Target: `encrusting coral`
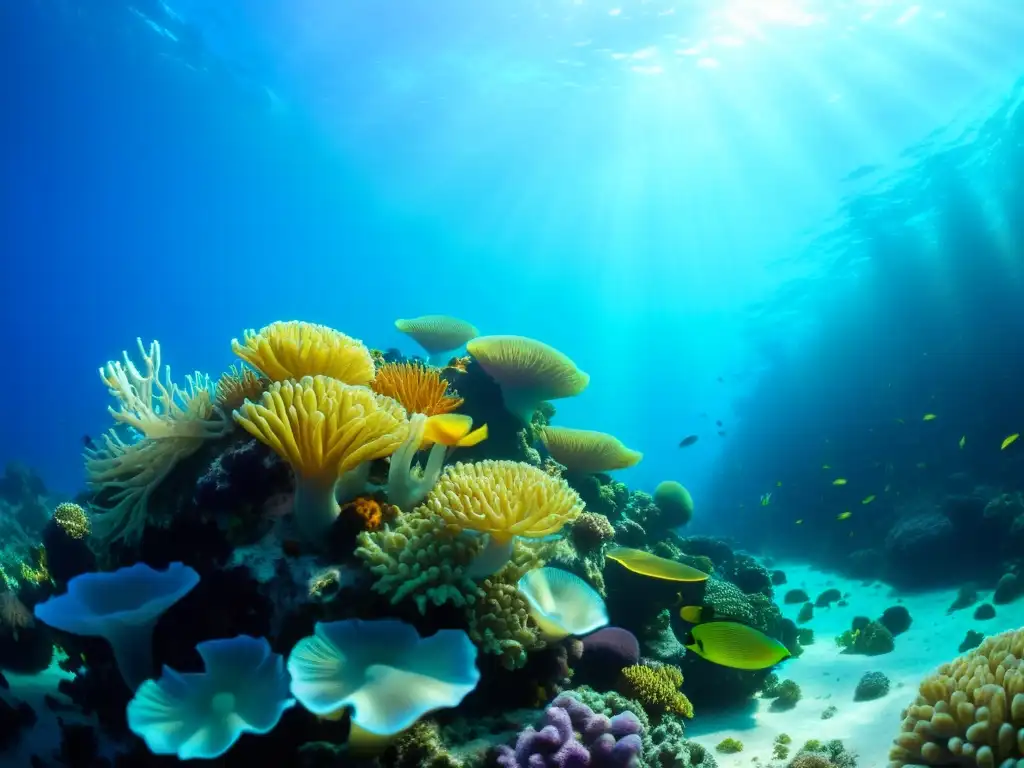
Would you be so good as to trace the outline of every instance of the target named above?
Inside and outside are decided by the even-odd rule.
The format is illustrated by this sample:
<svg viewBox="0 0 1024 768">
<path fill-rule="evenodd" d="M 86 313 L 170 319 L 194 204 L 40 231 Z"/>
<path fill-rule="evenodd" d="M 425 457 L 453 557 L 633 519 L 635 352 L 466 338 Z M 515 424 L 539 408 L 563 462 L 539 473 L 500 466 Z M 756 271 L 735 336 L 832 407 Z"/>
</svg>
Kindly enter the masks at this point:
<svg viewBox="0 0 1024 768">
<path fill-rule="evenodd" d="M 642 453 L 630 449 L 612 435 L 596 431 L 547 426 L 538 431 L 540 440 L 553 458 L 572 472 L 592 473 L 607 472 L 634 466 L 642 459 Z"/>
<path fill-rule="evenodd" d="M 463 398 L 448 393 L 448 384 L 440 375 L 439 369 L 407 363 L 386 363 L 378 368 L 375 377 L 370 386 L 375 392 L 395 399 L 410 413 L 420 413 L 429 416 L 453 412 L 463 403 Z"/>
<path fill-rule="evenodd" d="M 95 535 L 102 541 L 137 540 L 146 524 L 147 505 L 151 494 L 181 460 L 193 454 L 207 440 L 222 436 L 230 430 L 231 424 L 214 403 L 212 387 L 207 377 L 197 374 L 187 378 L 188 386 L 184 390 L 174 385 L 168 366 L 161 380 L 160 344 L 154 340 L 147 351 L 138 338 L 139 350 L 145 366 L 141 373 L 125 351 L 124 362 L 112 361 L 100 370 L 100 376 L 120 405 L 119 410 L 108 409 L 118 423 L 133 429 L 142 436 L 137 442 L 125 442 L 113 428 L 103 436 L 103 446 L 85 448 L 88 487 L 99 495 L 103 511 L 94 518 Z"/>
<path fill-rule="evenodd" d="M 244 331 L 242 342 L 232 340 L 232 351 L 274 382 L 320 375 L 326 376 L 351 385 L 366 385 L 374 378 L 375 370 L 372 355 L 363 343 L 327 326 L 299 321 L 277 321 L 257 331 L 251 329 Z"/>
<path fill-rule="evenodd" d="M 904 712 L 904 719 L 889 755 L 891 768 L 907 766 L 976 765 L 980 768 L 990 768 L 1012 764 L 1024 757 L 1024 628 L 986 638 L 979 647 L 940 667 L 921 682 L 917 699 Z"/>
<path fill-rule="evenodd" d="M 91 533 L 91 523 L 85 511 L 80 505 L 66 501 L 56 507 L 53 514 L 54 521 L 73 539 L 81 539 Z"/>
</svg>

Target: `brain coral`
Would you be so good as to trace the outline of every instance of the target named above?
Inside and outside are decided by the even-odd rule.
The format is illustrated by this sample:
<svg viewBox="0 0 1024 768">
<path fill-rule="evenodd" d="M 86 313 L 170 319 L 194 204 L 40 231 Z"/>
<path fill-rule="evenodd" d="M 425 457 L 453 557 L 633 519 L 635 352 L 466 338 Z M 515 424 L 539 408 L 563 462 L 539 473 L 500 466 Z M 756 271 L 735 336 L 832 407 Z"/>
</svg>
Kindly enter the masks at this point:
<svg viewBox="0 0 1024 768">
<path fill-rule="evenodd" d="M 890 752 L 890 767 L 955 765 L 985 768 L 1016 764 L 1024 755 L 1024 671 L 1021 667 L 1024 654 L 1024 628 L 984 639 L 979 647 L 946 664 L 922 681 L 917 699 L 905 711 L 901 729 Z"/>
</svg>

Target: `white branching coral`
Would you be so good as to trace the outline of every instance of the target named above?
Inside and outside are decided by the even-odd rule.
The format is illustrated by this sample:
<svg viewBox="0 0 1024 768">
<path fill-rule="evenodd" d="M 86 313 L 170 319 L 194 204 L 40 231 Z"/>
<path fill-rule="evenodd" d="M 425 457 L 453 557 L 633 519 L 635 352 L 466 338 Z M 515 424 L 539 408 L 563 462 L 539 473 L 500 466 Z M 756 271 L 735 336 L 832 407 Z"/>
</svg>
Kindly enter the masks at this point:
<svg viewBox="0 0 1024 768">
<path fill-rule="evenodd" d="M 103 501 L 109 506 L 94 519 L 94 534 L 104 541 L 137 539 L 145 526 L 148 499 L 152 492 L 167 476 L 178 462 L 195 452 L 208 439 L 219 437 L 231 429 L 232 424 L 215 404 L 215 392 L 208 377 L 199 373 L 187 377 L 187 386 L 183 389 L 174 384 L 168 365 L 161 380 L 160 344 L 155 340 L 147 351 L 139 338 L 138 347 L 145 369 L 141 373 L 125 351 L 124 362 L 110 361 L 98 372 L 120 406 L 108 408 L 115 421 L 133 430 L 135 440 L 125 441 L 113 427 L 104 435 L 102 447 L 87 447 L 85 453 L 89 488 L 103 493 Z"/>
</svg>

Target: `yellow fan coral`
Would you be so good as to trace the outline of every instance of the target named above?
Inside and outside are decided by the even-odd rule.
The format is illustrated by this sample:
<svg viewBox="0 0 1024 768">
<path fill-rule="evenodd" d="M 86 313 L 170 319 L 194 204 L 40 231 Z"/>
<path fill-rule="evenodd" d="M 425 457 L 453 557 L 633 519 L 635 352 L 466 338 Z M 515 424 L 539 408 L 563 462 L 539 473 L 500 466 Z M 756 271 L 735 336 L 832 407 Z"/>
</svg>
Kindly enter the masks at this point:
<svg viewBox="0 0 1024 768">
<path fill-rule="evenodd" d="M 304 536 L 314 543 L 333 522 L 340 510 L 334 494 L 340 476 L 371 460 L 388 456 L 404 441 L 409 428 L 405 409 L 395 401 L 361 386 L 352 386 L 326 376 L 306 377 L 297 382 L 275 382 L 258 403 L 248 401 L 234 413 L 235 420 L 252 435 L 272 448 L 293 467 L 296 481 L 294 508 L 296 520 Z"/>
<path fill-rule="evenodd" d="M 424 503 L 435 514 L 445 520 L 451 530 L 470 530 L 488 534 L 499 543 L 509 542 L 514 537 L 540 538 L 556 533 L 566 524 L 571 522 L 583 512 L 584 505 L 577 493 L 564 481 L 550 476 L 541 469 L 520 462 L 487 460 L 469 464 L 459 462 L 448 466 Z"/>
<path fill-rule="evenodd" d="M 281 381 L 319 375 L 327 376 L 352 385 L 367 385 L 374 377 L 374 363 L 370 352 L 363 343 L 327 326 L 299 321 L 278 321 L 267 326 L 258 331 L 246 330 L 242 342 L 232 339 L 232 350 L 237 355 L 273 381 Z"/>
<path fill-rule="evenodd" d="M 444 356 L 458 349 L 477 336 L 479 332 L 477 328 L 468 322 L 444 315 L 428 315 L 410 319 L 400 319 L 395 322 L 395 327 L 415 340 L 430 356 L 432 362 L 445 362 Z"/>
<path fill-rule="evenodd" d="M 451 412 L 457 409 L 463 402 L 462 398 L 447 393 L 448 383 L 442 379 L 437 369 L 405 363 L 388 363 L 379 367 L 375 378 L 370 387 L 376 392 L 394 399 L 404 406 L 409 413 L 420 413 L 430 416 Z"/>
<path fill-rule="evenodd" d="M 466 346 L 469 352 L 492 378 L 500 385 L 506 409 L 529 424 L 535 411 L 543 401 L 576 396 L 586 388 L 589 382 L 589 375 L 580 370 L 570 358 L 546 344 L 529 338 L 517 336 L 487 336 L 474 339 Z"/>
<path fill-rule="evenodd" d="M 229 413 L 241 406 L 247 400 L 258 400 L 270 385 L 270 380 L 249 368 L 231 365 L 229 370 L 222 375 L 216 384 L 217 404 L 225 413 Z"/>
<path fill-rule="evenodd" d="M 144 372 L 139 371 L 125 352 L 123 362 L 109 362 L 99 374 L 121 406 L 118 410 L 108 409 L 116 421 L 136 431 L 142 439 L 127 442 L 113 429 L 104 435 L 102 447 L 86 447 L 85 454 L 88 486 L 100 495 L 100 503 L 109 505 L 94 520 L 95 535 L 102 540 L 135 540 L 140 536 L 145 524 L 148 499 L 153 491 L 181 460 L 194 453 L 205 440 L 221 436 L 229 431 L 231 424 L 213 402 L 212 388 L 208 377 L 198 374 L 187 377 L 188 387 L 182 390 L 174 384 L 168 366 L 161 381 L 160 343 L 154 341 L 147 352 L 139 338 L 137 342 L 144 365 Z"/>
<path fill-rule="evenodd" d="M 541 431 L 540 437 L 551 456 L 570 471 L 589 473 L 607 472 L 634 466 L 642 459 L 643 454 L 628 448 L 616 438 L 603 432 L 547 426 Z"/>
<path fill-rule="evenodd" d="M 678 690 L 683 682 L 683 676 L 680 668 L 670 665 L 651 666 L 639 664 L 626 667 L 622 671 L 627 696 L 639 700 L 651 714 L 666 712 L 689 718 L 693 717 L 693 708 L 687 697 Z"/>
<path fill-rule="evenodd" d="M 905 710 L 901 729 L 889 754 L 891 768 L 926 765 L 976 765 L 982 768 L 1017 764 L 1024 755 L 1024 628 L 986 638 L 981 645 L 949 663 L 944 664 L 922 681 L 916 701 Z"/>
</svg>

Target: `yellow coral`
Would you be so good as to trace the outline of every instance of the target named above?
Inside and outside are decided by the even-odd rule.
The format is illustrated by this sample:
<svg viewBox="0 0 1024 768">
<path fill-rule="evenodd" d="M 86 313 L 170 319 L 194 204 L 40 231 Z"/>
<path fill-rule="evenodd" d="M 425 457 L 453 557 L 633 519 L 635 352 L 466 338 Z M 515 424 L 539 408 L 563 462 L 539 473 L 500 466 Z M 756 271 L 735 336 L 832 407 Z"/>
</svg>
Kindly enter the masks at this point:
<svg viewBox="0 0 1024 768">
<path fill-rule="evenodd" d="M 258 403 L 248 401 L 233 414 L 236 421 L 249 433 L 268 445 L 291 465 L 296 477 L 295 516 L 303 535 L 311 541 L 317 540 L 338 516 L 340 510 L 335 499 L 335 490 L 340 476 L 372 460 L 390 455 L 404 440 L 408 431 L 406 412 L 396 401 L 373 392 L 366 387 L 349 385 L 327 376 L 308 376 L 299 381 L 275 382 Z"/>
<path fill-rule="evenodd" d="M 540 438 L 552 457 L 571 471 L 586 473 L 608 472 L 635 466 L 642 458 L 643 454 L 628 448 L 612 435 L 596 431 L 547 426 L 540 430 Z"/>
<path fill-rule="evenodd" d="M 147 352 L 138 338 L 139 350 L 145 366 L 144 372 L 139 371 L 125 352 L 123 362 L 110 362 L 100 370 L 101 377 L 121 406 L 118 410 L 108 408 L 116 421 L 135 430 L 143 439 L 127 443 L 113 429 L 103 436 L 103 447 L 87 447 L 85 451 L 87 481 L 90 488 L 103 496 L 102 501 L 109 505 L 94 521 L 96 537 L 108 541 L 122 539 L 133 541 L 139 537 L 145 525 L 148 501 L 151 494 L 181 460 L 193 454 L 206 440 L 222 436 L 230 429 L 230 423 L 213 403 L 212 390 L 208 377 L 197 374 L 187 377 L 188 387 L 182 390 L 173 383 L 168 366 L 161 380 L 160 345 L 154 340 Z"/>
<path fill-rule="evenodd" d="M 442 379 L 437 369 L 405 363 L 389 363 L 379 367 L 371 388 L 378 393 L 393 398 L 403 405 L 409 413 L 421 413 L 430 416 L 447 413 L 456 410 L 464 401 L 460 397 L 448 395 L 447 391 L 448 383 Z"/>
<path fill-rule="evenodd" d="M 58 504 L 54 511 L 53 516 L 55 523 L 63 529 L 71 538 L 82 539 L 91 532 L 91 524 L 85 511 L 80 505 L 70 502 Z"/>
<path fill-rule="evenodd" d="M 1024 756 L 1024 628 L 986 638 L 981 645 L 949 663 L 944 664 L 921 682 L 917 699 L 904 712 L 901 729 L 889 754 L 890 768 L 916 765 L 975 765 L 984 768 L 1014 764 Z"/>
<path fill-rule="evenodd" d="M 488 460 L 470 464 L 458 463 L 448 466 L 423 504 L 426 508 L 445 522 L 452 531 L 471 530 L 489 534 L 493 542 L 506 543 L 514 537 L 541 538 L 558 532 L 563 526 L 577 518 L 583 511 L 583 503 L 577 493 L 562 480 L 549 475 L 539 468 L 517 462 Z"/>
<path fill-rule="evenodd" d="M 51 577 L 48 569 L 48 557 L 47 552 L 44 546 L 41 545 L 31 550 L 32 565 L 27 561 L 21 561 L 20 566 L 21 577 L 25 581 L 35 584 L 43 584 L 51 581 Z"/>
<path fill-rule="evenodd" d="M 327 376 L 352 385 L 367 385 L 373 378 L 375 373 L 373 359 L 369 351 L 363 343 L 327 326 L 299 321 L 283 321 L 270 324 L 257 332 L 251 329 L 244 331 L 243 342 L 231 340 L 234 353 L 275 382 L 319 375 Z"/>
<path fill-rule="evenodd" d="M 221 376 L 216 385 L 217 399 L 217 404 L 226 414 L 240 407 L 246 400 L 258 400 L 267 389 L 271 383 L 269 379 L 260 375 L 249 368 L 231 365 L 228 371 Z"/>
<path fill-rule="evenodd" d="M 640 701 L 645 708 L 653 712 L 668 712 L 688 718 L 693 718 L 693 708 L 687 697 L 677 689 L 684 683 L 681 669 L 672 665 L 649 666 L 638 664 L 629 666 L 622 670 L 627 695 Z"/>
</svg>

